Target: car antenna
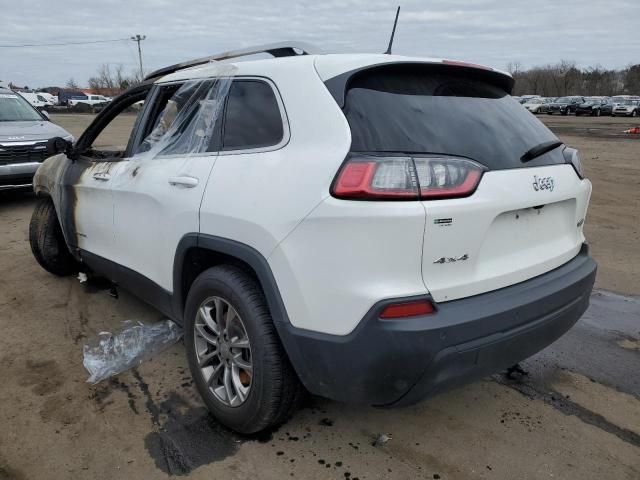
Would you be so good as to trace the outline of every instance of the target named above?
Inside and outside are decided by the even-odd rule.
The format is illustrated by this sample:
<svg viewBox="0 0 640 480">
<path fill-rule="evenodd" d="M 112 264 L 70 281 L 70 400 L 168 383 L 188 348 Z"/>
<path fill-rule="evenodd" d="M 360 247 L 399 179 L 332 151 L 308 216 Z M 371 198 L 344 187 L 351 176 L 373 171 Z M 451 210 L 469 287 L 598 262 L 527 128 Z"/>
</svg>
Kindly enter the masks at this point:
<svg viewBox="0 0 640 480">
<path fill-rule="evenodd" d="M 392 52 L 392 46 L 396 29 L 397 24 L 400 10 L 400 6 L 398 6 L 397 9 L 394 22 L 392 31 L 387 50 L 383 53 L 390 55 Z"/>
</svg>

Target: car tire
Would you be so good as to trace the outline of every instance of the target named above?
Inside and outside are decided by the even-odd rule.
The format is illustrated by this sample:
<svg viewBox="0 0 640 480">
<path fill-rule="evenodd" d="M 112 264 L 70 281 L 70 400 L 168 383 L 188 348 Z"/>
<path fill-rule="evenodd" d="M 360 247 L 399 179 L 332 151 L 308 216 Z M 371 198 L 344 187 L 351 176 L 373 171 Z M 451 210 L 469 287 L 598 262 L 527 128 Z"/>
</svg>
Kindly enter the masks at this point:
<svg viewBox="0 0 640 480">
<path fill-rule="evenodd" d="M 53 202 L 50 197 L 38 198 L 29 226 L 29 240 L 32 252 L 36 260 L 46 271 L 59 276 L 67 276 L 78 272 L 80 266 L 69 250 L 63 235 Z"/>
<path fill-rule="evenodd" d="M 637 111 L 635 110 L 634 109 L 631 113 L 631 117 L 636 117 L 637 115 Z"/>
<path fill-rule="evenodd" d="M 197 388 L 207 407 L 217 420 L 231 429 L 243 434 L 252 434 L 275 428 L 286 421 L 300 404 L 305 392 L 281 344 L 263 292 L 254 277 L 240 268 L 228 265 L 221 265 L 209 269 L 200 274 L 193 283 L 188 294 L 185 311 L 185 344 L 189 366 Z M 234 347 L 244 342 L 246 347 Z M 235 313 L 228 316 L 232 308 Z M 217 326 L 217 333 L 211 326 Z"/>
</svg>

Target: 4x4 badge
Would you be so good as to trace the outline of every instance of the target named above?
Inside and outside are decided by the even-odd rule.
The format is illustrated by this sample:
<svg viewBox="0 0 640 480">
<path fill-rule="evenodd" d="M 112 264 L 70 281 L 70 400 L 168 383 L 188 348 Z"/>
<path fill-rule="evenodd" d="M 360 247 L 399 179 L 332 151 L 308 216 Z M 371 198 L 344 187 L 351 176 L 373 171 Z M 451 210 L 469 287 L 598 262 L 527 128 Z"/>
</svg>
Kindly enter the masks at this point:
<svg viewBox="0 0 640 480">
<path fill-rule="evenodd" d="M 463 255 L 456 257 L 441 257 L 433 261 L 434 265 L 435 264 L 454 263 L 455 262 L 468 260 L 469 256 L 468 254 L 463 254 Z"/>
</svg>

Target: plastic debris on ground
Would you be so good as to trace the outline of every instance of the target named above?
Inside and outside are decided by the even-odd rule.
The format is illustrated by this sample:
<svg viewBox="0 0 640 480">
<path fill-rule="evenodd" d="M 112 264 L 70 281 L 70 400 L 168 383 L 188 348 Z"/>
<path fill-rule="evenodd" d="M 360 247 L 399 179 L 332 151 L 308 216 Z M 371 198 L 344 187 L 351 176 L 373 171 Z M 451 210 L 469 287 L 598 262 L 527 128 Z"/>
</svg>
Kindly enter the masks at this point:
<svg viewBox="0 0 640 480">
<path fill-rule="evenodd" d="M 381 435 L 378 435 L 374 442 L 373 441 L 372 446 L 378 447 L 382 446 L 392 439 L 391 435 L 383 434 L 379 434 Z"/>
<path fill-rule="evenodd" d="M 640 134 L 640 127 L 634 127 L 624 131 L 623 133 L 630 134 Z"/>
<path fill-rule="evenodd" d="M 123 327 L 118 333 L 100 332 L 97 338 L 84 345 L 83 350 L 83 364 L 90 375 L 86 382 L 94 384 L 134 367 L 179 341 L 183 334 L 182 329 L 176 324 L 170 320 L 166 320 L 152 324 L 144 324 L 138 321 L 127 320 L 123 322 Z"/>
<path fill-rule="evenodd" d="M 80 283 L 86 283 L 88 279 L 88 278 L 87 274 L 83 272 L 79 272 L 77 278 L 78 279 Z"/>
</svg>

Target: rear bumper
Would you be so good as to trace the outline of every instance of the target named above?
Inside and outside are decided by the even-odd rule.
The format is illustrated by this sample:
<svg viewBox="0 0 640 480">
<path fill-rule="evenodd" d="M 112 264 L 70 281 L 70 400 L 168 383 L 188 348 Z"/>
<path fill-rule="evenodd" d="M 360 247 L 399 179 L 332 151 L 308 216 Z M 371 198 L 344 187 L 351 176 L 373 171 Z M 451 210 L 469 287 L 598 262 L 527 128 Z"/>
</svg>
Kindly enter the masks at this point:
<svg viewBox="0 0 640 480">
<path fill-rule="evenodd" d="M 346 336 L 329 335 L 298 329 L 287 323 L 277 323 L 278 330 L 294 367 L 306 388 L 315 394 L 342 401 L 380 405 L 406 405 L 451 388 L 471 382 L 506 368 L 540 351 L 570 329 L 587 308 L 596 273 L 596 266 L 585 245 L 576 257 L 557 269 L 516 285 L 468 298 L 437 304 L 437 314 L 402 320 L 381 320 L 378 315 L 389 301 L 380 302 L 373 307 L 354 331 Z"/>
<path fill-rule="evenodd" d="M 0 190 L 28 187 L 32 185 L 34 175 L 41 163 L 37 162 L 26 162 L 24 163 L 20 163 L 0 165 Z"/>
</svg>

